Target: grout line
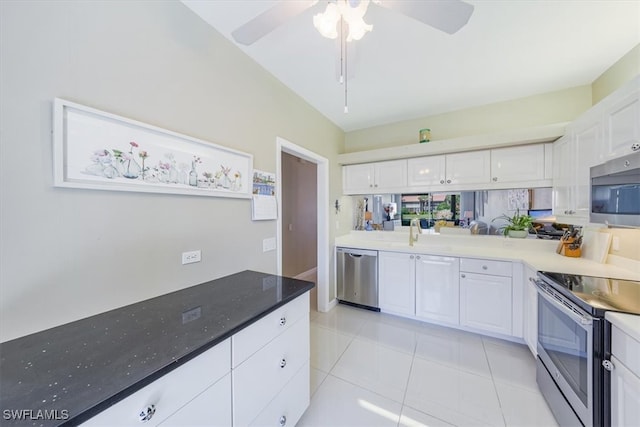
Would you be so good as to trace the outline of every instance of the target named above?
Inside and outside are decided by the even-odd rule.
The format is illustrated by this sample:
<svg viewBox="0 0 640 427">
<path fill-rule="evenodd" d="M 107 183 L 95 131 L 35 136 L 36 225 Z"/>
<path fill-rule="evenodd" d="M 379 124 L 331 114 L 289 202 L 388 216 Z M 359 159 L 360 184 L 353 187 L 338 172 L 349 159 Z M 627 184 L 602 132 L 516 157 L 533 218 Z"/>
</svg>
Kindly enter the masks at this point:
<svg viewBox="0 0 640 427">
<path fill-rule="evenodd" d="M 485 341 L 481 339 L 484 355 L 491 375 L 491 379 L 494 389 L 494 390 L 499 406 L 503 421 L 504 426 L 507 426 L 506 418 L 501 400 L 497 390 L 496 381 L 494 377 L 493 373 L 485 345 Z"/>
</svg>

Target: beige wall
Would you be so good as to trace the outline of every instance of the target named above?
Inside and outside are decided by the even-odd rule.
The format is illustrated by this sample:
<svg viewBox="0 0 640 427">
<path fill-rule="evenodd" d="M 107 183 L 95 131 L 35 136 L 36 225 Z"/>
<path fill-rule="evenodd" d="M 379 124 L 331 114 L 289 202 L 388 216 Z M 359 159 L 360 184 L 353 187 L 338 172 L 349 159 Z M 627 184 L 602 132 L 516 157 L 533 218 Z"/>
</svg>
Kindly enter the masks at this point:
<svg viewBox="0 0 640 427">
<path fill-rule="evenodd" d="M 276 251 L 262 253 L 262 239 L 276 236 L 276 221 L 251 222 L 250 200 L 54 188 L 52 166 L 52 99 L 59 97 L 253 154 L 255 168 L 275 172 L 277 135 L 330 159 L 330 200 L 341 195 L 341 171 L 334 159 L 343 149 L 343 133 L 179 2 L 141 1 L 118 2 L 0 1 L 0 150 L 0 342 L 242 270 L 276 271 Z M 181 251 L 201 249 L 202 262 L 185 266 L 180 265 Z M 332 242 L 336 231 L 332 226 L 329 238 Z"/>
<path fill-rule="evenodd" d="M 609 68 L 592 83 L 592 104 L 594 105 L 610 94 L 637 75 L 640 74 L 640 44 L 638 44 Z"/>
<path fill-rule="evenodd" d="M 574 119 L 591 107 L 591 87 L 586 85 L 534 96 L 421 118 L 345 133 L 345 152 L 353 152 L 371 149 L 413 144 L 419 142 L 418 133 L 421 128 L 431 128 L 431 140 L 439 140 L 459 137 L 492 133 L 512 129 L 517 129 L 570 121 Z"/>
</svg>

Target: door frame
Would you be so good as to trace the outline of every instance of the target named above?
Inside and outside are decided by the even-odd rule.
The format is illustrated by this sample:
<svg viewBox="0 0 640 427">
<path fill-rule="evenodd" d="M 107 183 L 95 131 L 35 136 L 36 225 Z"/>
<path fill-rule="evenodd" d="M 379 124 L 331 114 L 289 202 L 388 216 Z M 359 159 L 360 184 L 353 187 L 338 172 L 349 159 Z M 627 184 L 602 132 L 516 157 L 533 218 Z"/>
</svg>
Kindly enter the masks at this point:
<svg viewBox="0 0 640 427">
<path fill-rule="evenodd" d="M 333 306 L 329 300 L 329 288 L 330 284 L 329 277 L 330 254 L 329 233 L 329 168 L 328 159 L 280 137 L 276 137 L 276 181 L 277 207 L 279 214 L 277 220 L 277 274 L 282 275 L 282 234 L 283 230 L 282 217 L 282 152 L 288 153 L 317 165 L 317 244 L 317 310 L 323 312 L 327 311 Z"/>
</svg>

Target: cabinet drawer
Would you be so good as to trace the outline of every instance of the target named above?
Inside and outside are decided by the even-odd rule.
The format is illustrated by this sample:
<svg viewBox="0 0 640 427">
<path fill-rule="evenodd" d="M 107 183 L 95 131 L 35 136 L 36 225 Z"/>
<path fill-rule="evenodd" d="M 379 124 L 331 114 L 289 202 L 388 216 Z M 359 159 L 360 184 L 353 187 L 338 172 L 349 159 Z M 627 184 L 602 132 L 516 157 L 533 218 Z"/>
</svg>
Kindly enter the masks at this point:
<svg viewBox="0 0 640 427">
<path fill-rule="evenodd" d="M 500 261 L 466 258 L 460 258 L 460 272 L 469 272 L 474 273 L 495 275 L 508 277 L 512 277 L 512 262 Z"/>
<path fill-rule="evenodd" d="M 295 426 L 309 405 L 310 399 L 310 367 L 309 363 L 305 363 L 301 369 L 297 372 L 293 378 L 276 397 L 258 416 L 251 424 L 253 426 L 271 426 L 276 427 L 285 426 Z"/>
<path fill-rule="evenodd" d="M 141 410 L 151 404 L 155 405 L 156 413 L 144 425 L 153 426 L 157 425 L 186 404 L 230 371 L 230 338 L 163 376 L 92 418 L 85 422 L 82 426 L 127 426 L 140 424 L 139 415 Z"/>
<path fill-rule="evenodd" d="M 232 358 L 233 368 L 238 366 L 249 357 L 304 316 L 309 313 L 309 292 L 299 297 L 274 311 L 255 323 L 232 336 Z"/>
<path fill-rule="evenodd" d="M 640 377 L 640 343 L 622 331 L 616 326 L 612 325 L 612 347 L 611 345 L 612 352 L 626 367 L 636 375 Z"/>
<path fill-rule="evenodd" d="M 159 425 L 162 427 L 182 427 L 187 426 L 228 427 L 232 425 L 231 416 L 231 374 L 229 373 L 167 419 Z"/>
<path fill-rule="evenodd" d="M 308 313 L 305 316 L 248 359 L 237 368 L 232 371 L 233 399 L 233 421 L 235 426 L 244 426 L 249 424 L 267 405 L 293 377 L 304 364 L 309 362 L 310 352 L 309 323 Z"/>
</svg>

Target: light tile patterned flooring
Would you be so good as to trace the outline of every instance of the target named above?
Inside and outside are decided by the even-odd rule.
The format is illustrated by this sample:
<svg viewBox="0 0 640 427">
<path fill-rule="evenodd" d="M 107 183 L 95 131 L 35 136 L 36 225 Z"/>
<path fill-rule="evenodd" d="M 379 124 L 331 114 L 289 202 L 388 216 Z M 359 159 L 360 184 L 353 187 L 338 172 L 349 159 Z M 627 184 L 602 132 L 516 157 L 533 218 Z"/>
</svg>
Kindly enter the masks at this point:
<svg viewBox="0 0 640 427">
<path fill-rule="evenodd" d="M 535 360 L 526 346 L 465 332 L 342 305 L 338 305 L 326 314 L 311 310 L 311 404 L 297 426 L 368 426 L 400 426 L 404 427 L 433 426 L 515 426 L 558 427 L 536 385 L 535 376 Z"/>
</svg>

